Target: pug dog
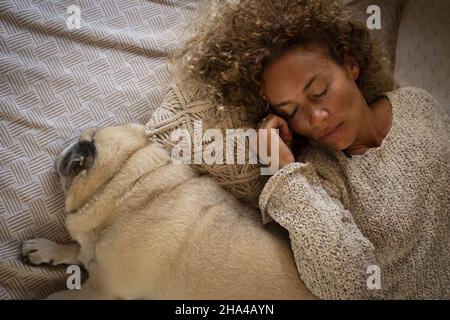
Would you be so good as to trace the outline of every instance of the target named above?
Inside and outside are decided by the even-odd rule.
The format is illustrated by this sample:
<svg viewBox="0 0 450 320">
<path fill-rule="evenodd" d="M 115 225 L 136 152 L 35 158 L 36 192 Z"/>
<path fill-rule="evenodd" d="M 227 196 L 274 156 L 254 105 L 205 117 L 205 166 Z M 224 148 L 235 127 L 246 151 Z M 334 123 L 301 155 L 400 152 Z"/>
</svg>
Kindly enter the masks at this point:
<svg viewBox="0 0 450 320">
<path fill-rule="evenodd" d="M 88 272 L 88 279 L 77 289 L 60 291 L 50 295 L 50 299 L 315 299 L 313 295 L 305 286 L 298 274 L 286 231 L 275 224 L 263 227 L 257 210 L 239 201 L 217 184 L 212 177 L 197 174 L 190 166 L 172 163 L 169 151 L 156 144 L 148 144 L 144 126 L 128 124 L 85 131 L 77 142 L 63 150 L 56 160 L 56 169 L 65 192 L 66 228 L 76 243 L 63 245 L 44 239 L 25 240 L 22 247 L 22 255 L 30 264 L 73 264 L 82 265 Z"/>
</svg>

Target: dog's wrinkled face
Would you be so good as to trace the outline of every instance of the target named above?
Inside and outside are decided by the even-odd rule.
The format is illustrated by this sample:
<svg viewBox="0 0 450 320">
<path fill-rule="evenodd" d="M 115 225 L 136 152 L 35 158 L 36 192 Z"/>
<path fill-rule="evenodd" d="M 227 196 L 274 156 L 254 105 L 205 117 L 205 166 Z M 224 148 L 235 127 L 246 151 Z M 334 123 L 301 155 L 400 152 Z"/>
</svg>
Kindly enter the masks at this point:
<svg viewBox="0 0 450 320">
<path fill-rule="evenodd" d="M 78 141 L 65 148 L 58 156 L 55 162 L 55 168 L 60 178 L 60 181 L 66 195 L 66 209 L 73 210 L 85 201 L 87 197 L 92 194 L 106 181 L 111 178 L 124 161 L 128 159 L 129 155 L 147 144 L 144 126 L 133 124 L 125 124 L 127 125 L 88 129 L 82 133 Z"/>
<path fill-rule="evenodd" d="M 55 163 L 55 168 L 60 180 L 62 186 L 65 192 L 68 190 L 73 180 L 79 173 L 92 167 L 96 154 L 96 148 L 94 138 L 96 130 L 94 127 L 83 132 L 78 141 L 66 147 L 57 157 Z"/>
</svg>

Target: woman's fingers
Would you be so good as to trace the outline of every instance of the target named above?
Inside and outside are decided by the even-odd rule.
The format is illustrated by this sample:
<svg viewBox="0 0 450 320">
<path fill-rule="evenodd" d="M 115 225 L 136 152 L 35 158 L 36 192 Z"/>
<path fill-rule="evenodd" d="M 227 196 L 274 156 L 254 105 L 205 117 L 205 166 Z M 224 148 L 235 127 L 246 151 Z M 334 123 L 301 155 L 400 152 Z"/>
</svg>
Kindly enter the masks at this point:
<svg viewBox="0 0 450 320">
<path fill-rule="evenodd" d="M 282 139 L 286 142 L 290 142 L 292 139 L 292 131 L 289 126 L 286 120 L 283 118 L 272 113 L 269 113 L 264 119 L 263 124 L 259 127 L 262 129 L 271 129 L 269 128 L 279 129 L 279 134 Z"/>
<path fill-rule="evenodd" d="M 258 131 L 257 137 L 258 153 L 259 158 L 263 160 L 263 164 L 269 164 L 269 160 L 267 158 L 271 159 L 275 156 L 277 156 L 279 165 L 281 167 L 291 162 L 295 161 L 291 151 L 285 142 L 290 142 L 292 139 L 292 132 L 285 119 L 273 114 L 269 114 L 260 123 L 258 127 L 260 129 L 264 129 L 268 130 L 265 132 Z M 278 139 L 278 150 L 271 150 L 272 146 L 272 142 L 271 138 Z M 272 136 L 271 129 L 279 129 L 279 135 L 273 134 Z M 275 154 L 271 153 L 275 152 Z"/>
<path fill-rule="evenodd" d="M 274 128 L 278 128 L 280 133 L 280 137 L 286 142 L 290 142 L 292 139 L 292 132 L 286 120 L 281 117 L 277 116 L 272 121 L 276 122 L 274 124 Z"/>
</svg>

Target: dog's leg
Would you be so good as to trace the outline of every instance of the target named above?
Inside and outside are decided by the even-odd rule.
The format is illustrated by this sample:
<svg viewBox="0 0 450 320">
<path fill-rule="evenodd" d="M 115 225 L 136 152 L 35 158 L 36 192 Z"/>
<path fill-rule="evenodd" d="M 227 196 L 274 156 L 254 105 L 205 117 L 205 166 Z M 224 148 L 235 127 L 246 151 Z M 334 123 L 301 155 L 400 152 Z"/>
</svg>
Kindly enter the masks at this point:
<svg viewBox="0 0 450 320">
<path fill-rule="evenodd" d="M 81 261 L 78 258 L 80 248 L 79 244 L 75 243 L 67 245 L 61 245 L 46 239 L 38 238 L 24 241 L 22 245 L 22 257 L 24 262 L 33 264 L 34 265 L 47 264 L 54 265 L 65 264 L 72 265 L 70 264 L 82 265 Z"/>
</svg>

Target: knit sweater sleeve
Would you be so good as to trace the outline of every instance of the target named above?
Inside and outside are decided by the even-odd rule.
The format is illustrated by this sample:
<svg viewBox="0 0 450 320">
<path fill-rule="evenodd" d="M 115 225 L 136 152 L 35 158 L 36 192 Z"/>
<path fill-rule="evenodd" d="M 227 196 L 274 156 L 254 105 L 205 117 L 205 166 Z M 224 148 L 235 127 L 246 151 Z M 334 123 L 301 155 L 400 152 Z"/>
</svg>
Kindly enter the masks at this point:
<svg viewBox="0 0 450 320">
<path fill-rule="evenodd" d="M 377 264 L 374 252 L 374 246 L 361 232 L 355 222 L 351 213 L 343 207 L 334 183 L 319 177 L 312 162 L 303 163 L 297 162 L 284 167 L 269 179 L 260 196 L 259 203 L 262 214 L 268 214 L 277 222 L 289 231 L 294 256 L 300 276 L 308 288 L 318 297 L 326 299 L 364 299 L 376 297 L 377 290 L 368 289 L 367 280 L 370 275 L 366 273 L 368 266 Z"/>
</svg>

